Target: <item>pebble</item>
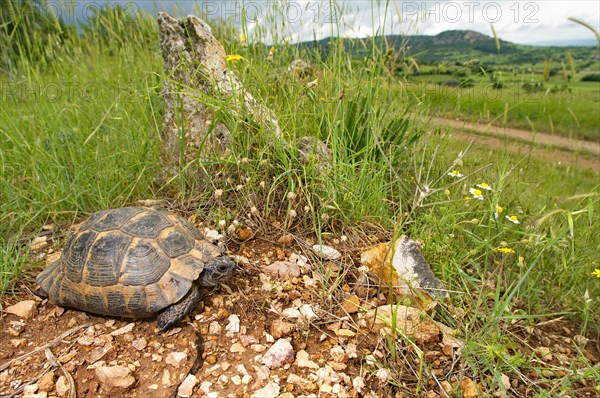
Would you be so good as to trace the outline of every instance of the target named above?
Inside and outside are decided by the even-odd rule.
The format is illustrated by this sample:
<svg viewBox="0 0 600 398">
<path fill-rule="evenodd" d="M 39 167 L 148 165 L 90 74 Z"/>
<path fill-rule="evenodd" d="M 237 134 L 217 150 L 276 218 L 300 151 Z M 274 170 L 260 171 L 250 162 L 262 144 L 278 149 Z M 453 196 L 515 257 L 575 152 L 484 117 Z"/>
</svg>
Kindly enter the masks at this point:
<svg viewBox="0 0 600 398">
<path fill-rule="evenodd" d="M 248 347 L 249 345 L 258 344 L 259 342 L 259 340 L 255 337 L 256 336 L 243 334 L 244 335 L 240 335 L 240 342 L 244 347 Z"/>
<path fill-rule="evenodd" d="M 135 323 L 130 323 L 125 326 L 113 331 L 113 332 L 110 333 L 111 336 L 117 336 L 122 335 L 128 333 L 132 331 L 135 325 Z"/>
<path fill-rule="evenodd" d="M 318 317 L 315 313 L 311 305 L 309 304 L 303 304 L 299 309 L 300 313 L 310 321 L 314 319 L 317 319 Z"/>
<path fill-rule="evenodd" d="M 295 374 L 290 374 L 287 378 L 286 382 L 297 386 L 304 390 L 311 392 L 316 390 L 316 385 L 311 381 L 301 377 Z"/>
<path fill-rule="evenodd" d="M 38 384 L 34 383 L 32 384 L 31 384 L 24 386 L 23 390 L 23 394 L 27 396 L 27 395 L 31 395 L 36 393 L 38 389 Z"/>
<path fill-rule="evenodd" d="M 264 352 L 267 348 L 265 345 L 261 344 L 254 344 L 249 347 L 254 351 L 258 353 L 260 353 Z"/>
<path fill-rule="evenodd" d="M 275 398 L 279 395 L 280 387 L 277 383 L 273 382 L 271 382 L 267 384 L 267 385 L 260 389 L 255 391 L 250 397 L 251 398 Z"/>
<path fill-rule="evenodd" d="M 135 349 L 140 351 L 144 350 L 147 346 L 147 340 L 143 337 L 142 337 L 135 339 L 132 343 L 132 345 Z"/>
<path fill-rule="evenodd" d="M 89 346 L 93 344 L 95 340 L 94 338 L 87 335 L 83 335 L 77 339 L 77 343 L 83 346 Z"/>
<path fill-rule="evenodd" d="M 223 374 L 221 375 L 220 375 L 218 379 L 218 383 L 222 386 L 226 386 L 228 385 L 230 380 L 228 376 Z"/>
<path fill-rule="evenodd" d="M 127 367 L 119 365 L 113 366 L 105 366 L 99 367 L 95 369 L 96 376 L 101 384 L 107 387 L 116 387 L 126 389 L 130 387 L 134 384 L 136 380 L 131 374 L 131 370 Z"/>
<path fill-rule="evenodd" d="M 356 376 L 352 381 L 352 385 L 356 392 L 361 393 L 362 389 L 365 387 L 365 383 L 363 378 L 360 376 Z"/>
<path fill-rule="evenodd" d="M 270 329 L 270 333 L 273 337 L 278 339 L 282 337 L 286 337 L 296 330 L 296 325 L 286 321 L 277 319 L 271 323 Z"/>
<path fill-rule="evenodd" d="M 386 384 L 390 378 L 391 376 L 391 372 L 389 369 L 381 368 L 379 369 L 378 369 L 376 373 L 376 377 L 382 382 L 380 383 Z"/>
<path fill-rule="evenodd" d="M 64 364 L 70 361 L 77 355 L 77 351 L 76 350 L 72 350 L 67 353 L 62 355 L 58 358 L 59 362 Z"/>
<path fill-rule="evenodd" d="M 333 360 L 336 362 L 340 363 L 344 363 L 348 361 L 348 356 L 345 350 L 340 346 L 339 345 L 332 347 L 330 350 L 330 354 Z"/>
<path fill-rule="evenodd" d="M 240 329 L 240 321 L 239 316 L 235 314 L 231 314 L 228 318 L 229 323 L 227 324 L 225 329 L 227 334 L 228 333 L 239 333 Z"/>
<path fill-rule="evenodd" d="M 148 389 L 153 390 L 157 390 L 159 388 L 158 384 L 152 384 L 148 386 Z"/>
<path fill-rule="evenodd" d="M 238 386 L 241 385 L 242 381 L 240 376 L 239 375 L 235 375 L 231 377 L 231 381 L 232 381 L 234 385 Z"/>
<path fill-rule="evenodd" d="M 322 258 L 326 260 L 333 260 L 338 259 L 341 257 L 341 253 L 339 251 L 332 247 L 324 245 L 313 245 L 312 248 L 313 252 L 318 255 Z"/>
<path fill-rule="evenodd" d="M 293 363 L 294 359 L 294 353 L 293 348 L 289 341 L 285 339 L 279 339 L 274 343 L 264 355 L 262 359 L 262 363 L 266 365 L 271 369 L 280 367 L 288 363 Z"/>
<path fill-rule="evenodd" d="M 27 319 L 31 318 L 35 313 L 37 305 L 36 300 L 24 300 L 8 307 L 3 310 L 6 312 L 21 317 L 19 318 Z"/>
<path fill-rule="evenodd" d="M 299 350 L 296 355 L 296 359 L 295 363 L 298 367 L 302 368 L 319 369 L 319 365 L 314 362 L 310 360 L 310 357 L 308 353 L 304 350 Z"/>
<path fill-rule="evenodd" d="M 294 242 L 294 236 L 290 234 L 283 234 L 277 241 L 277 243 L 284 246 L 291 246 Z"/>
<path fill-rule="evenodd" d="M 341 337 L 348 337 L 350 338 L 355 336 L 356 334 L 355 332 L 348 329 L 339 329 L 335 331 L 336 336 Z"/>
<path fill-rule="evenodd" d="M 50 391 L 54 386 L 54 384 L 55 372 L 51 370 L 39 379 L 37 383 L 39 391 Z"/>
<path fill-rule="evenodd" d="M 161 362 L 163 358 L 161 355 L 158 354 L 154 354 L 153 352 L 152 357 L 152 361 Z"/>
<path fill-rule="evenodd" d="M 171 377 L 170 373 L 168 369 L 164 369 L 161 380 L 161 382 L 164 387 L 168 387 L 171 386 Z"/>
<path fill-rule="evenodd" d="M 350 297 L 346 298 L 346 299 L 342 305 L 342 309 L 349 314 L 352 314 L 358 312 L 360 304 L 359 296 L 355 295 L 351 295 Z"/>
<path fill-rule="evenodd" d="M 286 318 L 287 319 L 296 319 L 300 318 L 302 314 L 301 314 L 299 310 L 294 308 L 286 308 L 281 312 L 282 316 Z"/>
<path fill-rule="evenodd" d="M 245 385 L 249 384 L 252 379 L 252 376 L 248 374 L 247 374 L 243 376 L 241 380 L 242 384 L 246 384 Z"/>
<path fill-rule="evenodd" d="M 221 328 L 220 324 L 216 321 L 214 321 L 209 324 L 209 334 L 217 335 L 221 333 Z"/>
<path fill-rule="evenodd" d="M 300 272 L 300 268 L 297 263 L 289 261 L 276 261 L 269 265 L 270 266 L 263 267 L 263 271 L 267 273 L 282 277 L 299 277 L 301 273 Z"/>
<path fill-rule="evenodd" d="M 111 342 L 107 342 L 103 347 L 100 347 L 93 350 L 89 353 L 86 359 L 86 362 L 91 363 L 92 363 L 96 362 L 102 358 L 111 350 L 113 346 Z"/>
<path fill-rule="evenodd" d="M 58 396 L 61 397 L 67 396 L 70 390 L 69 384 L 65 376 L 60 376 L 57 380 L 55 384 L 55 389 Z"/>
<path fill-rule="evenodd" d="M 195 375 L 189 373 L 181 384 L 178 389 L 177 396 L 185 398 L 190 397 L 192 396 L 194 387 L 197 385 L 198 381 Z"/>
<path fill-rule="evenodd" d="M 167 355 L 165 360 L 167 364 L 172 366 L 176 368 L 179 368 L 187 359 L 187 353 L 185 352 L 172 352 Z"/>
<path fill-rule="evenodd" d="M 242 353 L 246 351 L 246 350 L 241 343 L 237 342 L 232 344 L 229 351 L 233 353 Z"/>
</svg>

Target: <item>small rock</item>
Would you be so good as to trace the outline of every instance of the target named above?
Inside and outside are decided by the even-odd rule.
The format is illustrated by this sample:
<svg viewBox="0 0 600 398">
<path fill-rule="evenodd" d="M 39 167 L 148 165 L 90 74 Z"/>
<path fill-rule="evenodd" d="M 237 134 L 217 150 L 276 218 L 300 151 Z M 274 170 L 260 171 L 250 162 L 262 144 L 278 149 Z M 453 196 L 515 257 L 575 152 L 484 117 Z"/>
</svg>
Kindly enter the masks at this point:
<svg viewBox="0 0 600 398">
<path fill-rule="evenodd" d="M 238 386 L 241 385 L 242 381 L 240 376 L 239 375 L 235 375 L 231 377 L 231 381 L 232 381 L 234 385 Z"/>
<path fill-rule="evenodd" d="M 254 344 L 258 344 L 260 342 L 259 341 L 255 336 L 251 335 L 241 335 L 240 338 L 240 342 L 244 348 Z"/>
<path fill-rule="evenodd" d="M 108 320 L 103 324 L 108 328 L 110 328 L 114 326 L 116 322 L 114 319 L 110 319 Z"/>
<path fill-rule="evenodd" d="M 313 245 L 312 248 L 313 252 L 318 255 L 322 258 L 326 260 L 333 260 L 338 259 L 341 257 L 341 253 L 334 248 L 329 246 L 323 245 Z"/>
<path fill-rule="evenodd" d="M 113 331 L 113 332 L 110 333 L 111 336 L 117 336 L 122 335 L 128 333 L 132 331 L 135 325 L 135 323 L 130 323 L 125 326 Z"/>
<path fill-rule="evenodd" d="M 292 346 L 288 340 L 282 338 L 276 341 L 263 356 L 262 363 L 272 369 L 280 367 L 287 363 L 294 363 L 294 351 Z"/>
<path fill-rule="evenodd" d="M 299 350 L 296 355 L 296 359 L 295 363 L 298 367 L 303 368 L 319 369 L 319 365 L 314 362 L 310 360 L 310 357 L 308 353 L 304 350 Z"/>
<path fill-rule="evenodd" d="M 94 338 L 87 335 L 83 335 L 77 339 L 77 343 L 84 346 L 89 346 L 93 344 L 95 340 Z"/>
<path fill-rule="evenodd" d="M 158 390 L 159 387 L 158 384 L 152 384 L 148 386 L 148 389 L 153 390 Z"/>
<path fill-rule="evenodd" d="M 218 383 L 222 386 L 226 386 L 228 385 L 230 380 L 228 376 L 224 374 L 221 374 L 218 379 Z"/>
<path fill-rule="evenodd" d="M 40 251 L 49 245 L 48 241 L 47 240 L 47 236 L 38 236 L 31 241 L 30 246 L 30 250 L 33 252 Z"/>
<path fill-rule="evenodd" d="M 35 313 L 37 305 L 36 300 L 24 300 L 8 307 L 4 311 L 8 313 L 13 314 L 20 317 L 20 318 L 27 319 L 31 318 Z"/>
<path fill-rule="evenodd" d="M 360 376 L 356 376 L 352 381 L 352 385 L 356 392 L 361 393 L 362 389 L 365 387 L 365 383 L 363 378 Z"/>
<path fill-rule="evenodd" d="M 277 319 L 272 322 L 270 328 L 270 333 L 274 338 L 278 339 L 282 337 L 286 337 L 296 330 L 296 325 L 282 320 Z"/>
<path fill-rule="evenodd" d="M 54 386 L 54 384 L 55 372 L 51 370 L 39 379 L 37 383 L 39 391 L 50 391 Z"/>
<path fill-rule="evenodd" d="M 147 346 L 147 340 L 143 337 L 142 337 L 135 339 L 132 343 L 132 345 L 135 349 L 140 351 L 144 350 Z"/>
<path fill-rule="evenodd" d="M 152 361 L 159 362 L 160 362 L 164 359 L 163 358 L 161 355 L 153 353 L 151 357 L 152 359 Z"/>
<path fill-rule="evenodd" d="M 131 374 L 131 370 L 127 367 L 119 365 L 113 366 L 105 366 L 99 367 L 95 370 L 96 376 L 100 382 L 102 384 L 107 387 L 114 387 L 126 389 L 130 387 L 134 384 L 136 380 Z"/>
<path fill-rule="evenodd" d="M 248 374 L 247 374 L 243 376 L 241 380 L 242 384 L 247 385 L 249 384 L 252 379 L 252 376 Z"/>
<path fill-rule="evenodd" d="M 38 385 L 36 383 L 32 383 L 34 384 L 31 384 L 24 386 L 23 390 L 23 394 L 24 396 L 28 396 L 32 395 L 36 393 L 38 389 Z"/>
<path fill-rule="evenodd" d="M 187 359 L 187 353 L 183 352 L 172 352 L 167 355 L 165 360 L 167 364 L 172 366 L 176 368 L 179 368 Z"/>
<path fill-rule="evenodd" d="M 178 391 L 177 396 L 186 398 L 192 396 L 194 387 L 197 385 L 198 381 L 195 375 L 191 374 L 188 374 L 187 376 L 181 384 L 178 389 Z"/>
<path fill-rule="evenodd" d="M 212 321 L 209 325 L 209 334 L 217 335 L 221 333 L 221 329 L 222 329 L 220 325 L 217 321 Z"/>
<path fill-rule="evenodd" d="M 287 319 L 298 319 L 302 315 L 298 309 L 292 308 L 287 308 L 283 310 L 282 309 L 281 315 Z"/>
<path fill-rule="evenodd" d="M 553 359 L 553 356 L 550 349 L 547 347 L 539 347 L 535 349 L 535 350 L 543 361 L 549 361 Z"/>
<path fill-rule="evenodd" d="M 57 380 L 55 384 L 55 388 L 58 396 L 61 397 L 67 396 L 70 390 L 69 384 L 65 376 L 60 376 Z"/>
<path fill-rule="evenodd" d="M 227 362 L 223 361 L 224 362 L 221 362 L 220 366 L 223 371 L 227 371 L 230 368 L 231 364 Z"/>
<path fill-rule="evenodd" d="M 348 356 L 345 351 L 341 346 L 338 345 L 333 347 L 330 350 L 330 354 L 332 358 L 335 362 L 342 363 L 344 363 L 348 361 Z"/>
<path fill-rule="evenodd" d="M 471 379 L 467 377 L 465 377 L 460 384 L 462 393 L 464 398 L 474 398 L 479 396 L 479 395 L 476 383 Z"/>
<path fill-rule="evenodd" d="M 58 358 L 59 362 L 64 364 L 70 361 L 77 355 L 77 351 L 76 350 L 72 350 L 67 353 L 62 355 Z"/>
<path fill-rule="evenodd" d="M 307 379 L 303 378 L 298 375 L 294 374 L 290 374 L 287 378 L 286 382 L 297 386 L 304 390 L 309 391 L 307 392 L 312 392 L 316 390 L 316 385 L 311 381 Z"/>
<path fill-rule="evenodd" d="M 230 348 L 230 352 L 235 353 L 242 353 L 246 351 L 246 350 L 241 343 L 237 342 L 235 343 L 233 343 Z"/>
<path fill-rule="evenodd" d="M 357 313 L 360 307 L 360 301 L 358 296 L 356 295 L 351 295 L 350 297 L 346 298 L 346 299 L 342 305 L 342 309 L 349 314 Z"/>
<path fill-rule="evenodd" d="M 382 382 L 380 383 L 386 384 L 390 378 L 391 376 L 391 372 L 389 369 L 381 368 L 379 369 L 378 369 L 376 373 L 376 377 Z"/>
<path fill-rule="evenodd" d="M 165 369 L 164 369 L 161 380 L 163 387 L 167 387 L 171 386 L 171 376 L 169 370 Z"/>
<path fill-rule="evenodd" d="M 48 397 L 48 393 L 45 391 L 41 392 L 32 394 L 25 394 L 24 393 L 23 398 L 46 398 Z"/>
<path fill-rule="evenodd" d="M 297 263 L 286 261 L 276 261 L 269 265 L 270 266 L 262 267 L 264 271 L 271 274 L 282 277 L 299 277 L 301 273 L 300 272 L 300 268 Z"/>
<path fill-rule="evenodd" d="M 339 329 L 335 331 L 336 336 L 340 337 L 344 337 L 349 338 L 353 337 L 357 334 L 355 332 L 348 329 Z"/>
<path fill-rule="evenodd" d="M 98 361 L 106 355 L 113 347 L 112 343 L 111 342 L 107 342 L 103 347 L 99 347 L 93 350 L 88 354 L 86 358 L 86 362 L 91 363 L 97 362 Z"/>
<path fill-rule="evenodd" d="M 231 314 L 228 318 L 229 323 L 227 324 L 225 329 L 227 334 L 228 333 L 239 333 L 240 329 L 240 321 L 239 316 L 235 314 Z"/>
<path fill-rule="evenodd" d="M 306 318 L 310 321 L 314 319 L 317 319 L 318 317 L 310 304 L 303 304 L 299 309 L 300 313 Z"/>
<path fill-rule="evenodd" d="M 250 347 L 252 350 L 258 353 L 264 352 L 267 348 L 265 345 L 261 344 L 252 344 Z"/>
<path fill-rule="evenodd" d="M 446 394 L 452 396 L 454 390 L 452 386 L 448 381 L 444 380 L 439 383 Z"/>
<path fill-rule="evenodd" d="M 251 398 L 275 398 L 279 395 L 280 387 L 277 383 L 273 382 L 271 382 L 261 389 L 255 391 L 251 396 Z"/>
<path fill-rule="evenodd" d="M 294 243 L 294 239 L 293 235 L 289 234 L 285 234 L 281 236 L 277 241 L 278 244 L 284 246 L 290 246 Z"/>
<path fill-rule="evenodd" d="M 200 386 L 200 390 L 204 392 L 207 396 L 212 397 L 210 396 L 215 394 L 211 393 L 210 388 L 211 387 L 213 383 L 209 381 L 203 381 Z"/>
<path fill-rule="evenodd" d="M 214 243 L 223 237 L 222 236 L 217 230 L 206 228 L 205 227 L 204 234 L 205 238 L 213 243 Z"/>
</svg>

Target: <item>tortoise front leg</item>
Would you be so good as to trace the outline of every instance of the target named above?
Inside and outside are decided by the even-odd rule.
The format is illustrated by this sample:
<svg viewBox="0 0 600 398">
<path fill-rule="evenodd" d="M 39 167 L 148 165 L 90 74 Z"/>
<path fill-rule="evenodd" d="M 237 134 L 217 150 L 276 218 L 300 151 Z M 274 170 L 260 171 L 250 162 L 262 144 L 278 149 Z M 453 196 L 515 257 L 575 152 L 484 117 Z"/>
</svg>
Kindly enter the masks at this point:
<svg viewBox="0 0 600 398">
<path fill-rule="evenodd" d="M 180 321 L 193 309 L 200 299 L 201 295 L 199 289 L 196 284 L 192 284 L 189 292 L 178 302 L 166 308 L 157 315 L 157 323 L 161 331 L 166 331 Z"/>
</svg>

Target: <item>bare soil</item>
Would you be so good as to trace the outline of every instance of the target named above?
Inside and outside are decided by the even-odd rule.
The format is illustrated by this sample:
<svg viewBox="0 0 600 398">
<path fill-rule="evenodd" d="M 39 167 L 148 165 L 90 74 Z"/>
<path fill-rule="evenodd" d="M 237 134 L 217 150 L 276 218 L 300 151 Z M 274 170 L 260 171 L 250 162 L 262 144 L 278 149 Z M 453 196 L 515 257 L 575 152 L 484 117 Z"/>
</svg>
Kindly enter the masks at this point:
<svg viewBox="0 0 600 398">
<path fill-rule="evenodd" d="M 475 375 L 456 349 L 448 349 L 441 334 L 416 343 L 423 352 L 422 360 L 418 358 L 410 341 L 398 338 L 392 355 L 384 335 L 361 325 L 362 308 L 349 314 L 342 305 L 344 297 L 353 294 L 360 296 L 360 307 L 371 308 L 388 303 L 387 296 L 373 289 L 359 289 L 352 277 L 360 250 L 352 250 L 336 241 L 332 241 L 344 254 L 340 263 L 324 262 L 319 265 L 329 270 L 332 278 L 339 277 L 340 284 L 325 291 L 310 271 L 299 277 L 265 277 L 263 267 L 275 261 L 288 259 L 292 253 L 304 253 L 304 246 L 278 244 L 276 237 L 268 239 L 253 238 L 242 244 L 230 244 L 231 253 L 250 259 L 244 271 L 232 282 L 211 293 L 179 327 L 160 334 L 154 320 L 130 320 L 107 318 L 59 307 L 33 295 L 34 274 L 24 278 L 17 296 L 4 295 L 3 308 L 23 300 L 36 300 L 36 312 L 30 319 L 24 319 L 2 312 L 0 321 L 0 397 L 23 396 L 20 389 L 28 383 L 40 383 L 40 377 L 51 370 L 55 373 L 38 397 L 57 395 L 56 379 L 66 371 L 73 377 L 78 397 L 161 397 L 176 396 L 179 383 L 191 372 L 198 378 L 192 397 L 264 397 L 260 389 L 271 383 L 279 387 L 279 397 L 319 396 L 324 397 L 447 397 L 441 386 L 469 397 L 468 388 L 477 388 L 489 396 L 499 391 L 486 391 L 485 382 L 493 381 L 491 375 Z M 573 372 L 583 372 L 589 364 L 577 354 L 580 349 L 590 363 L 598 363 L 598 337 L 582 345 L 575 342 L 578 327 L 561 318 L 549 320 L 540 326 L 517 322 L 512 328 L 515 338 L 521 345 L 509 349 L 549 369 L 544 379 L 532 372 L 511 376 L 507 397 L 531 397 L 542 388 L 558 388 L 562 378 L 575 379 Z M 262 364 L 263 353 L 280 337 L 289 338 L 297 358 L 294 363 L 271 369 Z M 126 389 L 106 386 L 97 377 L 95 367 L 121 365 L 130 369 L 136 383 Z M 276 332 L 274 324 L 283 320 L 282 310 L 300 305 L 310 305 L 319 317 L 310 321 L 291 320 L 292 330 Z M 43 351 L 16 362 L 9 362 L 50 342 L 77 325 L 81 327 L 48 348 L 62 363 L 64 371 L 49 362 Z M 582 378 L 574 383 L 573 397 L 596 397 L 592 380 Z M 239 332 L 226 331 L 233 313 L 241 319 Z M 185 359 L 177 365 L 166 362 L 172 352 L 185 352 Z M 298 362 L 298 354 L 305 350 L 313 364 Z M 333 347 L 348 354 L 345 359 L 334 358 Z M 425 361 L 427 371 L 419 377 L 419 361 Z M 376 372 L 379 367 L 389 370 L 390 384 L 384 374 Z M 116 331 L 131 324 L 132 329 L 121 334 Z M 341 329 L 351 331 L 349 335 L 340 334 Z"/>
<path fill-rule="evenodd" d="M 472 122 L 435 117 L 431 121 L 438 127 L 451 129 L 452 137 L 461 141 L 469 141 L 474 138 L 476 144 L 487 148 L 505 149 L 513 153 L 540 159 L 556 164 L 592 169 L 595 173 L 600 174 L 600 142 L 588 141 L 573 139 L 562 136 L 539 133 L 518 129 L 501 127 L 488 124 L 472 123 Z"/>
</svg>

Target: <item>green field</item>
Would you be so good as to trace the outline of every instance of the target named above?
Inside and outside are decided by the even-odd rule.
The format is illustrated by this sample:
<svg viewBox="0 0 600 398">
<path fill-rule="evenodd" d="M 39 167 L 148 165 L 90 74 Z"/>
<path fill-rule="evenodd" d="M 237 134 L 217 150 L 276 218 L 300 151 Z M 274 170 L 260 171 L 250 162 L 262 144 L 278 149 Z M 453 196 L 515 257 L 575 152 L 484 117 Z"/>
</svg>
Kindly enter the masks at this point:
<svg viewBox="0 0 600 398">
<path fill-rule="evenodd" d="M 22 294 L 19 282 L 40 271 L 43 263 L 32 258 L 29 243 L 50 223 L 60 228 L 53 243 L 58 250 L 69 226 L 97 210 L 129 205 L 140 199 L 166 199 L 177 208 L 193 211 L 205 225 L 214 227 L 221 220 L 244 219 L 255 206 L 262 226 L 277 220 L 283 230 L 323 238 L 345 234 L 362 244 L 404 233 L 424 242 L 422 250 L 438 277 L 452 291 L 447 305 L 464 310 L 464 318 L 451 320 L 458 334 L 467 343 L 463 355 L 468 367 L 491 393 L 497 390 L 499 373 L 517 376 L 525 373 L 532 383 L 544 380 L 532 396 L 545 397 L 569 394 L 582 379 L 597 385 L 599 369 L 581 354 L 576 362 L 586 373 L 549 374 L 543 364 L 530 362 L 518 349 L 512 325 L 518 321 L 531 328 L 549 318 L 564 317 L 575 325 L 574 333 L 596 337 L 600 331 L 600 279 L 591 274 L 599 268 L 600 194 L 598 175 L 590 171 L 552 165 L 496 150 L 474 147 L 465 153 L 465 145 L 444 136 L 428 134 L 427 119 L 433 112 L 447 117 L 466 116 L 473 120 L 594 140 L 599 138 L 598 106 L 600 85 L 571 81 L 566 92 L 516 93 L 529 75 L 499 76 L 506 88 L 489 88 L 489 77 L 477 75 L 473 87 L 453 88 L 437 84 L 449 75 L 429 74 L 391 78 L 384 50 L 361 60 L 340 46 L 313 67 L 312 75 L 299 79 L 285 70 L 291 61 L 300 56 L 298 47 L 281 44 L 272 62 L 265 62 L 269 49 L 259 42 L 243 45 L 231 27 L 216 23 L 215 31 L 229 54 L 240 54 L 246 59 L 230 66 L 253 93 L 276 112 L 287 144 L 273 139 L 264 129 L 252 129 L 238 121 L 226 104 L 217 105 L 232 132 L 231 155 L 207 160 L 200 165 L 211 171 L 199 181 L 186 178 L 184 172 L 164 184 L 155 179 L 162 166 L 158 152 L 164 103 L 160 94 L 164 75 L 156 25 L 150 16 L 141 16 L 132 24 L 125 24 L 116 10 L 109 8 L 79 36 L 64 39 L 52 52 L 25 44 L 23 36 L 2 34 L 3 58 L 0 122 L 0 283 L 1 295 Z M 319 163 L 302 163 L 295 140 L 305 136 L 320 138 L 333 151 L 325 173 Z M 493 187 L 480 202 L 468 190 L 484 182 Z M 51 46 L 54 38 L 64 34 L 47 27 L 49 42 L 40 41 L 40 46 Z M 323 285 L 321 300 L 332 299 L 327 293 L 342 286 Z M 387 366 L 401 368 L 402 357 L 386 358 Z M 556 75 L 544 84 L 546 89 L 563 85 Z M 225 191 L 222 202 L 211 201 L 215 188 Z M 465 176 L 458 179 L 447 174 L 454 168 Z M 521 223 L 515 224 L 505 217 L 514 214 Z M 498 205 L 504 210 L 495 218 Z"/>
</svg>

